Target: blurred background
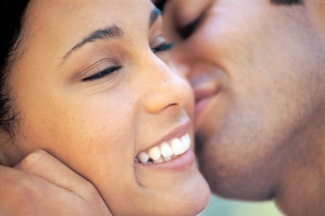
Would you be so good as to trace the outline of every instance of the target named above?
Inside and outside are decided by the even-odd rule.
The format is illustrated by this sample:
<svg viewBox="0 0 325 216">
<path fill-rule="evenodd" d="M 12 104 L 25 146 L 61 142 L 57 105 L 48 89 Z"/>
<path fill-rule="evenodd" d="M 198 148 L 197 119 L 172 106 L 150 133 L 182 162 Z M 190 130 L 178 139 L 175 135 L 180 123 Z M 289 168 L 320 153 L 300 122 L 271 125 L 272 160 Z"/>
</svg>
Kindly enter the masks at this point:
<svg viewBox="0 0 325 216">
<path fill-rule="evenodd" d="M 202 216 L 282 216 L 281 212 L 277 209 L 274 203 L 270 201 L 266 202 L 248 202 L 228 200 L 217 197 L 213 195 L 212 194 L 210 201 L 210 202 L 206 210 L 199 215 Z"/>
</svg>

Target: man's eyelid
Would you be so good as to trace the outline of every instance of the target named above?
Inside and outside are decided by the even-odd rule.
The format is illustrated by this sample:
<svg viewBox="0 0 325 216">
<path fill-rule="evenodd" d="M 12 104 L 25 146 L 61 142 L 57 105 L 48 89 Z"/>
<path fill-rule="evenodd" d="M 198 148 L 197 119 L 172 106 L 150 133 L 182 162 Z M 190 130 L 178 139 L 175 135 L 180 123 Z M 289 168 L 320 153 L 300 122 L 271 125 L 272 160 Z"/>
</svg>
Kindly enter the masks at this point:
<svg viewBox="0 0 325 216">
<path fill-rule="evenodd" d="M 187 18 L 182 17 L 181 15 L 177 16 L 176 24 L 175 26 L 177 30 L 181 30 L 187 27 L 189 27 L 195 25 L 200 25 L 200 24 L 205 18 L 208 14 L 210 10 L 212 7 L 213 2 L 209 2 L 205 4 L 203 5 L 205 6 L 200 7 L 193 15 L 187 16 Z M 178 13 L 182 14 L 181 11 Z"/>
<path fill-rule="evenodd" d="M 176 27 L 177 29 L 177 31 L 182 39 L 186 39 L 192 35 L 200 26 L 204 20 L 206 16 L 207 12 L 208 11 L 205 11 L 198 16 L 186 24 L 182 26 Z"/>
</svg>

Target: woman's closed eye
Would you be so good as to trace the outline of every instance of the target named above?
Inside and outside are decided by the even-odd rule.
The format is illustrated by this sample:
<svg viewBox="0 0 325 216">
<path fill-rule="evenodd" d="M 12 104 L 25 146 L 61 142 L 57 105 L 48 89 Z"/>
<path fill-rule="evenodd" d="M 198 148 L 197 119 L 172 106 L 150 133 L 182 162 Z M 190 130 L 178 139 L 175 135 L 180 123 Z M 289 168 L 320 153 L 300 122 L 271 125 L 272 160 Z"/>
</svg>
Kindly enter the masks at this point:
<svg viewBox="0 0 325 216">
<path fill-rule="evenodd" d="M 85 70 L 85 71 L 82 75 L 81 81 L 86 82 L 98 80 L 109 76 L 114 74 L 119 71 L 122 67 L 115 61 L 111 59 L 107 58 L 100 60 Z"/>
<path fill-rule="evenodd" d="M 122 67 L 116 64 L 116 62 L 109 59 L 102 59 L 85 71 L 87 72 L 84 73 L 86 77 L 81 79 L 84 82 L 88 82 L 97 80 L 108 77 L 109 76 L 114 74 L 119 71 Z M 155 43 L 160 42 L 160 44 L 151 48 L 152 52 L 158 54 L 156 53 L 167 51 L 173 48 L 174 47 L 174 43 L 169 43 L 164 40 L 161 36 L 160 36 L 156 38 Z M 87 74 L 91 74 L 92 75 L 87 75 Z M 113 62 L 113 67 L 112 65 Z"/>
<path fill-rule="evenodd" d="M 112 66 L 114 67 L 110 67 L 103 70 L 93 75 L 82 79 L 82 81 L 92 81 L 103 78 L 117 71 L 122 68 L 119 66 Z"/>
</svg>

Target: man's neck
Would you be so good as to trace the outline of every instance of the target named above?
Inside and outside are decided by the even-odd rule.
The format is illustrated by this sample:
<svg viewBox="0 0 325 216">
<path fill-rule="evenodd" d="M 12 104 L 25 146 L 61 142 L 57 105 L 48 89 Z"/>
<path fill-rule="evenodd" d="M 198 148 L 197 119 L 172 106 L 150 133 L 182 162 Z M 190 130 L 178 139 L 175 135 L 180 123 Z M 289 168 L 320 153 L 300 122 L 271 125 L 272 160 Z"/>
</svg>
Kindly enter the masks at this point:
<svg viewBox="0 0 325 216">
<path fill-rule="evenodd" d="M 289 166 L 290 168 L 279 184 L 275 199 L 276 202 L 279 207 L 287 216 L 304 215 L 322 216 L 325 215 L 325 135 L 325 118 L 318 120 L 312 128 L 303 132 L 307 134 L 301 134 L 301 136 L 297 136 L 296 145 L 297 143 L 297 149 L 292 149 L 301 153 L 295 155 L 295 159 L 288 159 Z"/>
</svg>

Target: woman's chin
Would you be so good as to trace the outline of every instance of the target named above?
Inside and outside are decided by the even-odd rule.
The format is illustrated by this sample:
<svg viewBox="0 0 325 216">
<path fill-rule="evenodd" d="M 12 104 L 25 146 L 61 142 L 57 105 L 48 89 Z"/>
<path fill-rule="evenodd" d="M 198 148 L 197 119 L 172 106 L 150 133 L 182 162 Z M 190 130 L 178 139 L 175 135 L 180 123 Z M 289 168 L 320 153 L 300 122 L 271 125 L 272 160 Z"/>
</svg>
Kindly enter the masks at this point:
<svg viewBox="0 0 325 216">
<path fill-rule="evenodd" d="M 206 207 L 210 198 L 210 189 L 207 183 L 195 166 L 183 175 L 184 176 L 179 175 L 174 178 L 172 176 L 174 175 L 158 176 L 153 177 L 145 183 L 147 185 L 139 184 L 137 181 L 138 187 L 132 187 L 119 193 L 119 197 L 115 196 L 113 199 L 110 192 L 107 193 L 107 205 L 115 208 L 112 211 L 114 215 L 154 215 L 159 216 L 172 215 L 184 215 L 195 216 L 202 212 Z M 111 200 L 114 203 L 110 203 Z"/>
<path fill-rule="evenodd" d="M 165 192 L 159 191 L 155 194 L 159 197 L 159 192 L 163 194 L 161 203 L 166 203 L 164 207 L 160 209 L 162 214 L 160 215 L 191 215 L 195 216 L 202 212 L 207 206 L 210 198 L 210 189 L 206 181 L 201 174 L 195 169 L 191 175 L 191 177 L 185 176 L 186 180 L 181 183 L 175 179 L 174 184 L 170 189 L 166 189 Z"/>
</svg>

